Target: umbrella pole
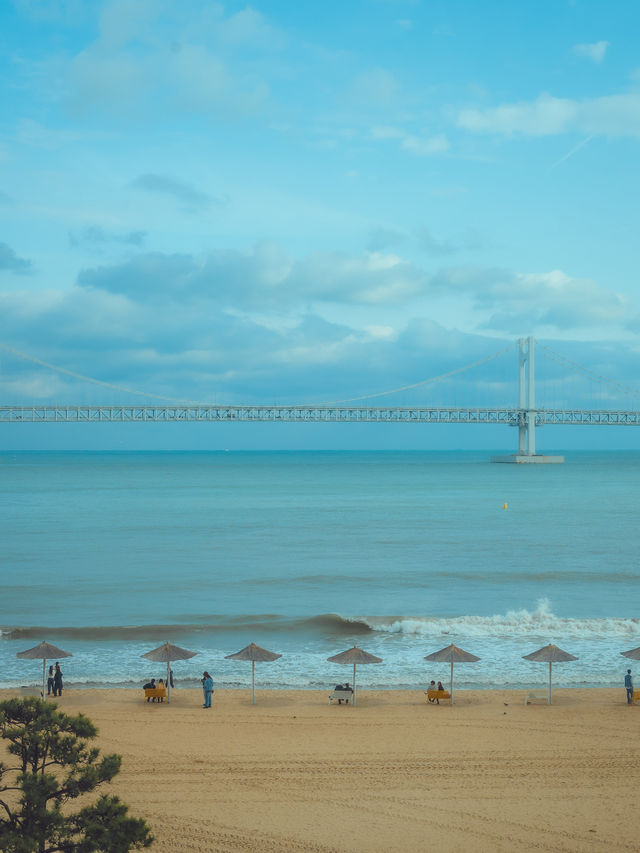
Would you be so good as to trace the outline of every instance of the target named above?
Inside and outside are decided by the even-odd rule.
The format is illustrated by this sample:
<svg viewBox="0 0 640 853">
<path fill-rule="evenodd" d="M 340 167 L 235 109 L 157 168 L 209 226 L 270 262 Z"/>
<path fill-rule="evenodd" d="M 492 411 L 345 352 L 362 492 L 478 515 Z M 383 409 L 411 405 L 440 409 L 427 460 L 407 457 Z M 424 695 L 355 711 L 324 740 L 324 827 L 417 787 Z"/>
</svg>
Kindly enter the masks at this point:
<svg viewBox="0 0 640 853">
<path fill-rule="evenodd" d="M 353 668 L 353 697 L 352 704 L 356 706 L 356 664 L 354 661 Z"/>
<path fill-rule="evenodd" d="M 42 684 L 42 688 L 41 697 L 44 702 L 45 699 L 45 685 L 46 663 L 46 659 L 43 659 L 43 667 Z"/>
<path fill-rule="evenodd" d="M 455 704 L 454 703 L 453 679 L 453 661 L 451 661 L 450 678 L 450 689 L 451 705 Z"/>
<path fill-rule="evenodd" d="M 552 663 L 553 662 L 549 661 L 549 697 L 548 704 L 551 705 L 552 703 Z"/>
<path fill-rule="evenodd" d="M 256 705 L 255 704 L 255 661 L 252 660 L 252 704 Z"/>
<path fill-rule="evenodd" d="M 167 661 L 167 672 L 166 681 L 167 695 L 168 705 L 170 702 L 170 676 L 169 678 L 170 670 L 170 663 L 171 662 Z"/>
</svg>

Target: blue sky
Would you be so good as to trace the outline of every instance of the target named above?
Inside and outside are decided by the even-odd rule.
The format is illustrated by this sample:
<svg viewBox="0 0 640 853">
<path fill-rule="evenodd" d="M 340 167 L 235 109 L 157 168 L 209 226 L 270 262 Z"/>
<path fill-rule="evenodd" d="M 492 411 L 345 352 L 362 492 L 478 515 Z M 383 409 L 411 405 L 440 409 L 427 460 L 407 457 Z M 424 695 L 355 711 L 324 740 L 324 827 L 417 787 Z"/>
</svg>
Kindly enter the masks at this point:
<svg viewBox="0 0 640 853">
<path fill-rule="evenodd" d="M 225 3 L 163 0 L 12 0 L 0 8 L 0 343 L 102 381 L 183 399 L 310 402 L 359 395 L 417 381 L 482 357 L 530 333 L 600 374 L 637 386 L 640 318 L 637 281 L 640 114 L 640 7 L 630 2 L 454 0 L 356 0 L 350 3 Z M 43 375 L 4 355 L 0 393 L 5 402 L 70 399 L 76 391 L 61 375 Z"/>
</svg>

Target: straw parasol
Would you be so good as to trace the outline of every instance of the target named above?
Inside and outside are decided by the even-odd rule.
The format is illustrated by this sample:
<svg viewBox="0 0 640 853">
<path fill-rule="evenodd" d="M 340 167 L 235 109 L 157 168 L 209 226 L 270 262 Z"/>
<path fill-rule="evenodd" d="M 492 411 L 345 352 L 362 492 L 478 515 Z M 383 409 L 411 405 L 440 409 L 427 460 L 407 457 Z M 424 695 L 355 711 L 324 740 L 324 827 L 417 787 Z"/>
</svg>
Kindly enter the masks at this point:
<svg viewBox="0 0 640 853">
<path fill-rule="evenodd" d="M 640 647 L 627 651 L 620 654 L 633 660 L 640 660 Z"/>
<path fill-rule="evenodd" d="M 170 664 L 173 661 L 186 660 L 191 658 L 197 654 L 197 652 L 189 651 L 168 642 L 155 649 L 140 656 L 156 662 L 166 662 L 167 666 L 167 677 L 166 681 L 167 691 L 167 702 L 170 702 L 171 679 Z"/>
<path fill-rule="evenodd" d="M 451 704 L 454 704 L 453 679 L 453 663 L 477 662 L 480 658 L 460 648 L 453 644 L 452 644 L 432 654 L 425 656 L 425 660 L 442 663 L 450 662 L 450 694 Z"/>
<path fill-rule="evenodd" d="M 370 664 L 382 662 L 382 659 L 355 646 L 326 660 L 341 664 L 353 664 L 353 697 L 352 704 L 356 705 L 356 668 L 357 664 Z"/>
<path fill-rule="evenodd" d="M 255 704 L 255 662 L 271 662 L 279 659 L 283 655 L 266 650 L 253 643 L 250 644 L 238 652 L 225 656 L 225 659 L 251 661 L 252 663 L 252 704 Z"/>
<path fill-rule="evenodd" d="M 552 664 L 560 662 L 573 661 L 578 659 L 578 658 L 552 644 L 548 645 L 522 658 L 536 662 L 549 662 L 549 695 L 548 704 L 552 704 Z"/>
<path fill-rule="evenodd" d="M 31 649 L 16 654 L 17 658 L 30 659 L 42 659 L 43 663 L 42 684 L 42 689 L 41 696 L 45 699 L 46 665 L 46 659 L 56 659 L 73 656 L 72 654 L 44 641 L 37 646 Z"/>
</svg>

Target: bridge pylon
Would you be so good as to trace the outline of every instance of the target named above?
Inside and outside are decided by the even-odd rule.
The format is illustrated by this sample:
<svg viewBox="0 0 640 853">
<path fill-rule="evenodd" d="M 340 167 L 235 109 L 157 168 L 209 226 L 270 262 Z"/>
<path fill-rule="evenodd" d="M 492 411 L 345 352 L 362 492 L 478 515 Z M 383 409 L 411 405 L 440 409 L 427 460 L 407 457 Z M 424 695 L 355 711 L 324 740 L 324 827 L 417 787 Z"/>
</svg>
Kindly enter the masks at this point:
<svg viewBox="0 0 640 853">
<path fill-rule="evenodd" d="M 535 405 L 535 338 L 531 336 L 518 339 L 519 390 L 518 407 L 518 453 L 507 456 L 500 456 L 492 457 L 492 462 L 515 463 L 534 463 L 551 464 L 564 462 L 564 456 L 552 456 L 536 454 L 536 438 L 535 433 L 537 412 Z"/>
</svg>

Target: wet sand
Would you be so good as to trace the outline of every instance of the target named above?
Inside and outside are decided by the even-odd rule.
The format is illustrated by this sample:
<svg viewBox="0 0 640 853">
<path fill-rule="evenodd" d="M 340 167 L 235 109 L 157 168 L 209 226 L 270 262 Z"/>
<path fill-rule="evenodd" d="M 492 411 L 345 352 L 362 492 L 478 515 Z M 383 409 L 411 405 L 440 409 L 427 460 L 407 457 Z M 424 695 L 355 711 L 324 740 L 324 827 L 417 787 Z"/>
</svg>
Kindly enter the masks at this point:
<svg viewBox="0 0 640 853">
<path fill-rule="evenodd" d="M 202 708 L 202 694 L 195 690 L 175 690 L 170 705 L 145 703 L 141 690 L 67 690 L 58 702 L 61 711 L 86 713 L 99 728 L 98 744 L 103 751 L 121 753 L 124 767 L 110 787 L 129 805 L 134 814 L 145 817 L 157 838 L 152 850 L 280 853 L 286 851 L 385 853 L 429 850 L 452 851 L 634 851 L 640 849 L 640 706 L 626 706 L 624 689 L 555 690 L 552 707 L 540 702 L 525 707 L 523 691 L 459 691 L 454 707 L 426 705 L 422 691 L 369 691 L 361 689 L 357 707 L 328 704 L 328 691 L 257 691 L 255 707 L 249 691 L 216 690 L 211 711 Z M 17 694 L 1 689 L 0 700 Z"/>
</svg>

